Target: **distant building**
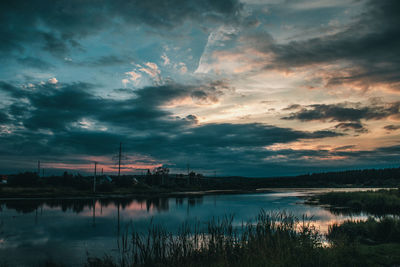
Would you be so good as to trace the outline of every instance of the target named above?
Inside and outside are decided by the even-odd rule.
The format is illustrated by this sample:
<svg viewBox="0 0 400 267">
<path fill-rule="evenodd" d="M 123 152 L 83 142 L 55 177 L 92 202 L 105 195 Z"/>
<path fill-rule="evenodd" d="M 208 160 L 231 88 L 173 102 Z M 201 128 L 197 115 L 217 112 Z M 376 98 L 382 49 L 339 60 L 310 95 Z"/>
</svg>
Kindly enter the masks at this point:
<svg viewBox="0 0 400 267">
<path fill-rule="evenodd" d="M 0 183 L 3 184 L 7 184 L 8 182 L 8 177 L 3 175 L 2 177 L 1 175 L 1 178 Z"/>
<path fill-rule="evenodd" d="M 188 176 L 188 180 L 190 185 L 199 185 L 200 183 L 200 181 L 203 176 L 202 174 L 198 173 L 197 174 L 193 171 L 191 172 L 190 172 Z"/>
<path fill-rule="evenodd" d="M 111 183 L 113 181 L 111 177 L 106 175 L 103 175 L 98 178 L 99 179 L 99 183 L 102 184 L 107 183 Z"/>
<path fill-rule="evenodd" d="M 153 170 L 153 173 L 149 172 L 151 171 L 149 169 L 146 176 L 146 183 L 150 185 L 165 185 L 170 183 L 169 174 L 169 169 L 165 167 L 158 167 Z"/>
</svg>

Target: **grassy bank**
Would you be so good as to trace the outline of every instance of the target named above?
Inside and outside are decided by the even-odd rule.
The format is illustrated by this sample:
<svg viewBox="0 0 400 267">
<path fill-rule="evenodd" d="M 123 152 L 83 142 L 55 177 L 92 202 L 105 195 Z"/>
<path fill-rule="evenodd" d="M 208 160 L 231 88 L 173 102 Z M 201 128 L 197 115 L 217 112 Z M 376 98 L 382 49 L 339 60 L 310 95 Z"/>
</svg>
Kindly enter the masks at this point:
<svg viewBox="0 0 400 267">
<path fill-rule="evenodd" d="M 117 259 L 105 256 L 104 258 L 89 258 L 85 266 L 231 266 L 388 266 L 400 264 L 400 257 L 397 253 L 400 249 L 400 240 L 397 236 L 400 232 L 400 223 L 398 219 L 388 218 L 380 220 L 370 219 L 366 222 L 356 222 L 348 221 L 341 225 L 333 225 L 325 237 L 304 219 L 299 220 L 292 216 L 285 214 L 268 214 L 261 211 L 254 224 L 246 224 L 238 228 L 233 227 L 231 216 L 220 220 L 214 220 L 207 223 L 205 229 L 201 229 L 200 224 L 193 227 L 184 224 L 177 235 L 167 232 L 161 227 L 151 226 L 147 233 L 134 233 L 124 235 L 120 242 L 120 257 Z M 326 237 L 329 244 L 322 242 Z M 386 229 L 385 233 L 381 236 L 382 229 Z M 392 230 L 392 236 L 388 231 Z"/>
<path fill-rule="evenodd" d="M 390 190 L 367 191 L 361 192 L 331 192 L 314 196 L 309 200 L 318 204 L 325 204 L 333 206 L 333 208 L 345 208 L 349 209 L 353 211 L 362 211 L 377 215 L 392 214 L 400 214 L 400 189 L 394 189 Z"/>
<path fill-rule="evenodd" d="M 79 190 L 75 188 L 71 187 L 63 186 L 53 186 L 31 187 L 18 187 L 2 186 L 0 189 L 0 198 L 56 198 L 75 197 L 79 198 L 86 197 L 98 197 L 105 196 L 122 195 L 127 196 L 134 195 L 149 195 L 162 194 L 171 192 L 172 191 L 163 188 L 159 188 L 139 187 L 141 186 L 126 188 L 117 188 L 111 191 L 106 191 L 96 190 L 96 193 L 93 193 L 93 189 L 83 190 Z"/>
</svg>

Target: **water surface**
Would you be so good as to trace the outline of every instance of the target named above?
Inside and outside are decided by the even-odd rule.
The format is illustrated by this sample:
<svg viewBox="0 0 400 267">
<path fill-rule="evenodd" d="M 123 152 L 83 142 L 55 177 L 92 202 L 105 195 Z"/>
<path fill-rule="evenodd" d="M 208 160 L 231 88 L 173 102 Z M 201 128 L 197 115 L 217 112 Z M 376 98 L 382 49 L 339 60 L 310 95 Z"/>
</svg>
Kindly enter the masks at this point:
<svg viewBox="0 0 400 267">
<path fill-rule="evenodd" d="M 185 222 L 192 222 L 196 221 L 205 222 L 213 218 L 228 215 L 234 215 L 234 224 L 238 225 L 252 220 L 262 209 L 273 212 L 285 211 L 300 218 L 304 215 L 308 216 L 313 224 L 323 232 L 327 231 L 329 225 L 349 218 L 358 219 L 365 219 L 367 214 L 349 215 L 334 214 L 322 207 L 305 205 L 300 197 L 313 191 L 311 190 L 282 190 L 279 192 L 269 193 L 227 195 L 215 195 L 143 199 L 117 199 L 113 200 L 95 199 L 35 200 L 0 200 L 0 261 L 6 262 L 10 265 L 29 266 L 43 262 L 48 259 L 70 265 L 79 265 L 85 262 L 88 254 L 94 256 L 101 256 L 105 254 L 116 254 L 118 250 L 117 241 L 120 234 L 125 231 L 128 225 L 138 231 L 145 231 L 151 223 L 161 225 L 170 231 L 176 231 Z"/>
</svg>

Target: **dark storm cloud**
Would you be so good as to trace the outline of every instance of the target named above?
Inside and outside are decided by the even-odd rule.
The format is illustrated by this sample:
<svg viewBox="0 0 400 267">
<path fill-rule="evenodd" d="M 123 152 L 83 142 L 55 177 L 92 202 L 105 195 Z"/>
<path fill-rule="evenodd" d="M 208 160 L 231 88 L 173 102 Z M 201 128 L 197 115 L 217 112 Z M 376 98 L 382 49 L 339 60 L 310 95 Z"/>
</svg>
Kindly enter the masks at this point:
<svg viewBox="0 0 400 267">
<path fill-rule="evenodd" d="M 191 114 L 187 116 L 183 119 L 189 121 L 195 124 L 199 123 L 198 122 L 198 120 L 197 116 Z"/>
<path fill-rule="evenodd" d="M 376 165 L 377 163 L 384 164 L 390 164 L 393 166 L 396 161 L 397 163 L 400 156 L 400 145 L 395 145 L 393 146 L 381 147 L 371 150 L 349 151 L 341 151 L 336 153 L 335 155 L 344 156 L 353 161 L 357 162 Z"/>
<path fill-rule="evenodd" d="M 8 93 L 9 94 L 13 97 L 16 98 L 20 98 L 20 99 L 24 97 L 25 96 L 25 92 L 22 89 L 15 86 L 9 83 L 8 83 L 1 81 L 0 82 L 0 89 L 4 92 Z"/>
<path fill-rule="evenodd" d="M 389 131 L 395 131 L 400 129 L 400 125 L 388 125 L 384 126 L 384 130 L 385 129 Z"/>
<path fill-rule="evenodd" d="M 106 67 L 125 64 L 129 64 L 135 60 L 132 57 L 128 56 L 120 57 L 122 56 L 112 55 L 105 55 L 107 56 L 103 56 L 96 58 L 90 58 L 85 60 L 77 61 L 65 61 L 65 64 L 66 63 L 73 66 L 79 66 L 98 67 Z"/>
<path fill-rule="evenodd" d="M 344 150 L 353 149 L 357 147 L 354 145 L 347 145 L 345 146 L 338 147 L 332 150 L 336 151 L 340 151 Z"/>
<path fill-rule="evenodd" d="M 84 154 L 98 155 L 111 154 L 115 149 L 117 143 L 118 145 L 120 141 L 121 142 L 127 143 L 127 138 L 120 134 L 116 133 L 101 131 L 95 131 L 85 130 L 74 129 L 67 131 L 63 131 L 59 133 L 55 137 L 48 139 L 48 146 L 53 146 L 59 149 L 63 149 L 65 154 L 71 153 Z"/>
<path fill-rule="evenodd" d="M 124 18 L 127 22 L 142 23 L 156 27 L 174 27 L 180 24 L 187 19 L 194 20 L 201 22 L 204 20 L 219 21 L 235 21 L 241 10 L 242 6 L 239 1 L 231 0 L 225 0 L 187 1 L 182 0 L 174 1 L 162 1 L 158 0 L 142 1 L 128 1 L 121 0 L 117 1 L 111 1 L 110 10 L 114 15 L 118 15 Z"/>
<path fill-rule="evenodd" d="M 21 58 L 17 59 L 18 63 L 25 66 L 39 69 L 43 70 L 47 70 L 52 68 L 55 67 L 51 64 L 39 58 L 33 57 L 23 57 L 25 58 Z"/>
<path fill-rule="evenodd" d="M 43 40 L 43 44 L 42 48 L 47 51 L 57 56 L 58 55 L 66 55 L 68 52 L 70 48 L 68 44 L 68 42 L 72 42 L 66 38 L 61 38 L 56 36 L 56 34 L 52 33 L 41 33 L 40 35 L 41 35 Z"/>
<path fill-rule="evenodd" d="M 302 106 L 298 104 L 292 104 L 287 107 L 283 109 L 281 109 L 286 111 L 289 110 L 293 110 L 301 108 Z"/>
<path fill-rule="evenodd" d="M 76 83 L 57 88 L 57 85 L 48 84 L 38 85 L 35 87 L 36 91 L 27 91 L 25 97 L 30 101 L 30 106 L 34 109 L 29 112 L 30 116 L 24 118 L 23 123 L 26 127 L 32 130 L 43 129 L 51 129 L 55 130 L 64 128 L 68 124 L 75 121 L 80 118 L 95 111 L 97 109 L 96 105 L 101 105 L 101 101 L 97 102 L 95 97 L 86 91 L 92 88 L 92 85 L 85 83 Z"/>
<path fill-rule="evenodd" d="M 378 148 L 370 150 L 358 150 L 354 145 L 348 145 L 330 149 L 296 150 L 290 149 L 286 149 L 271 151 L 268 152 L 272 161 L 275 156 L 282 160 L 282 162 L 276 161 L 276 164 L 281 165 L 285 165 L 289 167 L 294 166 L 300 167 L 302 165 L 317 166 L 323 169 L 334 166 L 338 167 L 340 166 L 354 169 L 354 164 L 368 168 L 379 166 L 379 164 L 392 164 L 397 161 L 400 155 L 399 145 Z M 310 159 L 306 162 L 304 158 Z"/>
<path fill-rule="evenodd" d="M 254 45 L 261 51 L 274 54 L 273 64 L 269 62 L 266 68 L 278 68 L 287 69 L 317 64 L 346 62 L 347 66 L 345 74 L 333 70 L 327 79 L 326 86 L 349 83 L 357 81 L 366 89 L 373 83 L 388 83 L 392 89 L 399 90 L 400 74 L 400 28 L 400 2 L 396 0 L 381 1 L 377 0 L 372 0 L 367 2 L 364 12 L 358 16 L 342 30 L 337 33 L 309 39 L 281 44 L 276 43 L 271 35 L 267 34 L 250 37 Z"/>
<path fill-rule="evenodd" d="M 109 155 L 113 153 L 117 143 L 123 142 L 125 150 L 143 155 L 148 155 L 154 158 L 174 164 L 183 164 L 189 157 L 196 161 L 197 166 L 207 167 L 214 163 L 219 166 L 240 162 L 248 166 L 263 162 L 262 158 L 269 156 L 272 152 L 265 152 L 264 147 L 277 143 L 285 143 L 303 139 L 312 139 L 341 136 L 340 134 L 329 131 L 306 132 L 257 123 L 235 124 L 227 123 L 198 125 L 196 116 L 192 114 L 182 118 L 174 116 L 167 110 L 162 107 L 169 102 L 184 97 L 190 97 L 193 92 L 201 89 L 215 92 L 213 86 L 202 85 L 198 87 L 175 84 L 147 87 L 133 91 L 131 98 L 120 100 L 102 98 L 94 95 L 92 89 L 96 86 L 85 83 L 57 84 L 39 84 L 26 88 L 2 82 L 0 89 L 14 99 L 14 103 L 5 108 L 10 119 L 4 123 L 15 129 L 10 133 L 3 132 L 0 136 L 1 145 L 0 149 L 4 154 L 26 158 L 44 155 L 67 159 L 69 155 Z M 93 120 L 92 127 L 87 128 L 83 119 Z"/>
<path fill-rule="evenodd" d="M 336 129 L 340 129 L 344 131 L 347 131 L 352 130 L 359 133 L 363 133 L 368 132 L 368 129 L 364 127 L 364 126 L 362 123 L 358 122 L 343 122 L 336 125 L 335 126 Z"/>
<path fill-rule="evenodd" d="M 124 100 L 105 99 L 93 95 L 90 91 L 95 86 L 87 83 L 76 83 L 60 85 L 48 84 L 38 84 L 31 88 L 23 88 L 17 87 L 8 83 L 2 82 L 0 85 L 0 89 L 6 92 L 17 100 L 26 99 L 30 105 L 24 105 L 20 103 L 18 107 L 13 104 L 10 108 L 10 113 L 15 114 L 15 112 L 29 114 L 23 118 L 22 123 L 28 128 L 32 130 L 43 129 L 48 129 L 56 131 L 64 129 L 70 124 L 78 121 L 83 118 L 91 118 L 102 121 L 109 124 L 127 124 L 133 127 L 140 127 L 143 123 L 148 129 L 152 125 L 155 130 L 161 124 L 164 117 L 168 117 L 170 113 L 163 110 L 158 106 L 171 100 L 188 94 L 189 89 L 179 85 L 171 86 L 147 87 L 143 89 L 135 91 L 135 95 L 131 98 Z"/>
<path fill-rule="evenodd" d="M 30 87 L 20 87 L 4 82 L 0 82 L 0 89 L 14 99 L 14 103 L 9 106 L 9 113 L 26 127 L 31 130 L 46 129 L 54 131 L 64 130 L 84 118 L 99 121 L 104 127 L 113 126 L 128 127 L 132 129 L 154 131 L 160 130 L 165 131 L 177 130 L 181 127 L 191 124 L 196 120 L 193 115 L 183 118 L 177 118 L 166 110 L 162 106 L 173 100 L 192 96 L 194 92 L 199 92 L 216 101 L 223 92 L 221 88 L 217 91 L 214 85 L 188 86 L 177 84 L 171 84 L 156 86 L 151 86 L 136 90 L 123 89 L 129 93 L 129 97 L 123 100 L 97 97 L 90 92 L 96 86 L 86 83 L 56 84 L 37 84 Z"/>
<path fill-rule="evenodd" d="M 105 66 L 123 64 L 133 60 L 130 58 L 122 58 L 114 55 L 110 55 L 108 56 L 103 56 L 89 63 L 90 65 L 99 66 Z"/>
<path fill-rule="evenodd" d="M 210 124 L 198 126 L 188 126 L 184 129 L 177 130 L 159 129 L 155 132 L 147 130 L 145 135 L 140 135 L 138 130 L 133 134 L 121 135 L 117 134 L 92 131 L 71 131 L 55 136 L 49 143 L 53 147 L 65 147 L 66 150 L 75 153 L 80 153 L 101 155 L 108 154 L 114 150 L 119 141 L 123 141 L 125 150 L 157 158 L 164 161 L 168 161 L 174 164 L 182 164 L 185 158 L 189 157 L 196 160 L 197 167 L 205 167 L 209 164 L 231 164 L 238 161 L 247 162 L 261 162 L 262 158 L 257 158 L 258 155 L 265 154 L 263 147 L 277 143 L 285 143 L 301 139 L 311 139 L 338 136 L 336 133 L 315 133 L 296 131 L 286 128 L 281 128 L 273 126 L 253 123 L 246 124 Z M 172 123 L 164 127 L 175 127 Z"/>
<path fill-rule="evenodd" d="M 207 149 L 214 147 L 258 147 L 267 146 L 276 143 L 284 143 L 289 142 L 303 138 L 306 139 L 338 136 L 338 134 L 330 132 L 318 132 L 312 133 L 292 130 L 292 129 L 276 127 L 274 126 L 255 123 L 235 124 L 224 123 L 222 124 L 208 124 L 196 127 L 181 134 L 175 142 L 183 144 L 186 146 L 196 148 L 207 147 Z"/>
<path fill-rule="evenodd" d="M 170 28 L 180 25 L 186 20 L 195 20 L 200 23 L 207 22 L 231 22 L 236 21 L 243 6 L 236 0 L 176 1 L 167 1 L 155 0 L 145 1 L 133 0 L 129 1 L 121 0 L 101 0 L 97 1 L 63 0 L 26 1 L 22 0 L 5 0 L 0 3 L 0 34 L 1 38 L 0 51 L 6 56 L 9 51 L 22 51 L 25 45 L 36 43 L 40 43 L 43 49 L 57 56 L 64 56 L 72 49 L 82 49 L 78 41 L 81 37 L 96 33 L 108 27 L 117 26 L 121 21 L 126 25 L 132 24 L 146 25 L 156 28 Z"/>
<path fill-rule="evenodd" d="M 324 121 L 329 120 L 327 121 L 352 122 L 357 122 L 362 119 L 367 120 L 377 120 L 389 117 L 389 116 L 394 115 L 398 116 L 400 113 L 400 102 L 396 102 L 383 105 L 360 106 L 360 104 L 356 103 L 321 104 L 303 106 L 299 111 L 293 112 L 288 116 L 283 117 L 282 119 L 289 120 L 311 121 L 315 120 Z M 355 124 L 354 127 L 358 127 Z"/>
<path fill-rule="evenodd" d="M 192 92 L 191 97 L 197 101 L 195 102 L 202 103 L 214 103 L 218 101 L 218 99 L 215 95 L 211 95 L 204 91 L 198 90 Z"/>
<path fill-rule="evenodd" d="M 0 124 L 3 124 L 9 122 L 10 120 L 8 116 L 5 112 L 0 110 Z"/>
</svg>

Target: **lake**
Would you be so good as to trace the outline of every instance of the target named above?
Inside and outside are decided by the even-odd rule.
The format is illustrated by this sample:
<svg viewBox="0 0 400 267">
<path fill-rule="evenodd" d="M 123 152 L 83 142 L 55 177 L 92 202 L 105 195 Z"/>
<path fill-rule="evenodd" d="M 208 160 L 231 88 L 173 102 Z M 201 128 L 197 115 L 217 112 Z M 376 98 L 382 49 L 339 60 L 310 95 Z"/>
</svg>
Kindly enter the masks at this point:
<svg viewBox="0 0 400 267">
<path fill-rule="evenodd" d="M 156 225 L 160 224 L 168 230 L 174 232 L 185 222 L 204 222 L 217 217 L 221 218 L 225 215 L 234 215 L 234 225 L 240 225 L 254 219 L 261 209 L 272 212 L 285 211 L 294 215 L 301 219 L 303 215 L 308 216 L 313 224 L 323 232 L 327 231 L 328 225 L 348 219 L 366 219 L 366 214 L 351 215 L 335 214 L 319 206 L 311 206 L 303 204 L 302 196 L 315 192 L 311 190 L 289 190 L 285 189 L 278 192 L 247 194 L 230 194 L 200 196 L 196 195 L 191 196 L 139 199 L 97 199 L 15 200 L 0 200 L 0 264 L 7 263 L 11 266 L 30 266 L 42 263 L 48 259 L 70 265 L 82 265 L 86 260 L 88 254 L 92 256 L 115 255 L 118 251 L 118 236 L 131 227 L 137 231 L 145 231 L 151 222 Z"/>
</svg>

